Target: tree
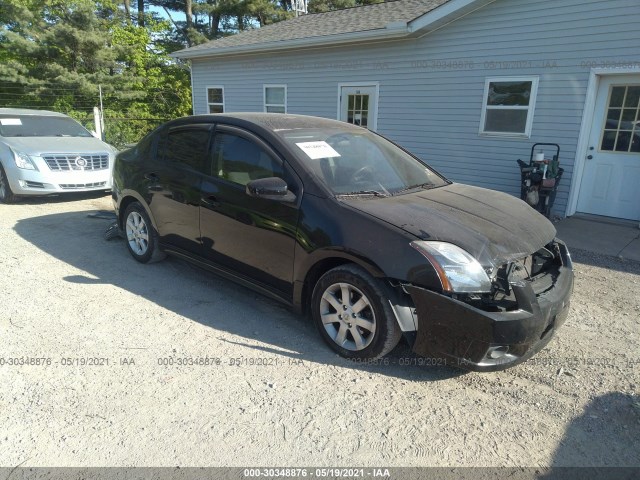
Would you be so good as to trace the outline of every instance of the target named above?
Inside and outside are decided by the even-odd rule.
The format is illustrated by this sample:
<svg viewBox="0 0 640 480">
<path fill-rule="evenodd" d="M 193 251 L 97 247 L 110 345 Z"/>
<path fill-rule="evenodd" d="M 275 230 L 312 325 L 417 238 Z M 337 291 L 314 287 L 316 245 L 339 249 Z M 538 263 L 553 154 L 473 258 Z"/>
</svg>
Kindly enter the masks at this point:
<svg viewBox="0 0 640 480">
<path fill-rule="evenodd" d="M 310 0 L 308 6 L 309 13 L 322 13 L 334 10 L 354 7 L 357 6 L 367 5 L 379 3 L 383 3 L 385 0 Z"/>
<path fill-rule="evenodd" d="M 0 106 L 20 106 L 51 109 L 72 115 L 80 120 L 87 120 L 94 106 L 99 104 L 98 87 L 102 86 L 105 115 L 119 121 L 107 122 L 107 140 L 119 144 L 138 140 L 141 134 L 163 120 L 191 113 L 189 72 L 171 60 L 163 47 L 155 44 L 153 37 L 169 29 L 169 23 L 146 18 L 143 26 L 130 24 L 130 19 L 113 0 L 3 0 L 0 11 Z"/>
</svg>

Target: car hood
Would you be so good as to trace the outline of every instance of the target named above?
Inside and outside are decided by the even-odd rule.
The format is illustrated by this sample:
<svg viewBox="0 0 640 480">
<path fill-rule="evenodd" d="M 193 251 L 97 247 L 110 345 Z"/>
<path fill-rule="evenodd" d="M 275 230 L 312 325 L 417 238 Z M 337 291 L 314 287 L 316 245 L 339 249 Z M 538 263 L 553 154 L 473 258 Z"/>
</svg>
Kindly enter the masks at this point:
<svg viewBox="0 0 640 480">
<path fill-rule="evenodd" d="M 57 153 L 101 153 L 103 152 L 116 153 L 115 149 L 109 145 L 94 137 L 1 137 L 0 141 L 6 144 L 16 150 L 29 155 L 38 156 L 42 154 Z"/>
<path fill-rule="evenodd" d="M 433 240 L 449 242 L 457 245 L 469 252 L 485 266 L 498 266 L 533 253 L 553 240 L 556 234 L 555 228 L 550 221 L 521 200 L 507 194 L 491 190 L 460 184 L 451 184 L 446 186 L 407 194 L 383 198 L 361 197 L 341 197 L 342 201 L 354 208 L 394 225 L 423 240 Z"/>
</svg>

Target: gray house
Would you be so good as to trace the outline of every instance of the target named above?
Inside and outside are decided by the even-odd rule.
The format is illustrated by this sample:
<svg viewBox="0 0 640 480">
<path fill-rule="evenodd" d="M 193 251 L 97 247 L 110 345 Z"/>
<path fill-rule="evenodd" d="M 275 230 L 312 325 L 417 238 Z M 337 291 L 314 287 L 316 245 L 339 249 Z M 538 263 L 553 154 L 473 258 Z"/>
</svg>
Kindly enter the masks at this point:
<svg viewBox="0 0 640 480">
<path fill-rule="evenodd" d="M 560 162 L 565 171 L 559 187 L 553 213 L 562 216 L 579 212 L 635 220 L 640 220 L 640 0 L 399 0 L 392 2 L 304 16 L 182 50 L 174 56 L 191 61 L 194 113 L 249 111 L 283 112 L 336 118 L 377 130 L 418 155 L 452 180 L 520 195 L 520 174 L 516 159 L 528 161 L 532 144 L 542 142 L 560 144 Z"/>
</svg>

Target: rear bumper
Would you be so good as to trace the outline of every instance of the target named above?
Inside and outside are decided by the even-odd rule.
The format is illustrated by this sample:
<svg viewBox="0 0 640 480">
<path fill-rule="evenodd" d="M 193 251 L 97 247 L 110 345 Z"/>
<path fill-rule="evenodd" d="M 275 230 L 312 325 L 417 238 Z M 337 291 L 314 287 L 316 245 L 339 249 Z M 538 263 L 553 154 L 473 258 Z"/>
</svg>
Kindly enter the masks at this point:
<svg viewBox="0 0 640 480">
<path fill-rule="evenodd" d="M 553 287 L 537 297 L 529 281 L 512 286 L 519 306 L 516 310 L 505 312 L 488 312 L 441 294 L 413 286 L 405 287 L 411 296 L 417 311 L 418 323 L 414 351 L 422 356 L 444 358 L 449 365 L 475 371 L 490 371 L 503 370 L 526 360 L 546 346 L 567 318 L 574 277 L 570 258 L 565 245 L 560 243 L 564 266 L 560 267 Z"/>
</svg>

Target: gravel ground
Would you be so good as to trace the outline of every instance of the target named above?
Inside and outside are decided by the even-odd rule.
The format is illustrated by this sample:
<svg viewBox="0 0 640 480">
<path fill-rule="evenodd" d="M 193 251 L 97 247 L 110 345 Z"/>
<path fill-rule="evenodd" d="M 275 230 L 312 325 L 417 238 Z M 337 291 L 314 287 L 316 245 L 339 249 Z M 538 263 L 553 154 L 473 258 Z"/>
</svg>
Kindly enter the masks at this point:
<svg viewBox="0 0 640 480">
<path fill-rule="evenodd" d="M 575 250 L 576 283 L 571 314 L 555 340 L 533 360 L 504 372 L 479 374 L 423 365 L 403 344 L 378 366 L 354 365 L 334 355 L 322 342 L 311 323 L 268 299 L 173 258 L 157 264 L 141 266 L 130 257 L 122 240 L 105 241 L 101 236 L 111 221 L 87 216 L 92 212 L 111 210 L 110 197 L 88 196 L 71 198 L 28 200 L 16 205 L 0 205 L 0 342 L 0 466 L 440 466 L 640 466 L 640 264 Z M 179 365 L 181 359 L 192 359 L 205 365 Z"/>
</svg>

